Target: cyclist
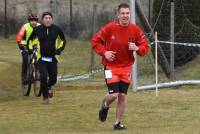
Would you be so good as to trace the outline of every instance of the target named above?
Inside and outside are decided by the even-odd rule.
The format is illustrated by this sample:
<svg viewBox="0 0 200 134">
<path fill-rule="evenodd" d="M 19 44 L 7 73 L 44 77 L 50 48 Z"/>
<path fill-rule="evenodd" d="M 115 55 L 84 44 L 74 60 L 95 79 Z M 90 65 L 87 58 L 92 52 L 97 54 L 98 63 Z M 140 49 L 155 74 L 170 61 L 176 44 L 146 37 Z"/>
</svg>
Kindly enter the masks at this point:
<svg viewBox="0 0 200 134">
<path fill-rule="evenodd" d="M 18 46 L 21 51 L 22 59 L 22 63 L 21 80 L 23 85 L 26 85 L 28 83 L 27 76 L 27 70 L 28 58 L 27 43 L 30 36 L 32 32 L 34 27 L 41 25 L 38 22 L 38 15 L 35 13 L 30 13 L 28 16 L 28 22 L 26 23 L 20 28 L 18 33 L 17 34 L 16 39 Z"/>
<path fill-rule="evenodd" d="M 53 24 L 53 15 L 49 12 L 44 12 L 42 15 L 42 25 L 41 25 L 34 29 L 33 33 L 31 34 L 30 39 L 29 49 L 31 50 L 35 45 L 38 53 L 38 57 L 40 77 L 41 82 L 40 88 L 42 92 L 43 96 L 43 104 L 48 104 L 49 102 L 49 98 L 53 97 L 53 93 L 51 89 L 52 86 L 56 84 L 57 80 L 57 66 L 58 58 L 62 51 L 64 50 L 66 42 L 65 37 L 63 33 L 60 28 Z"/>
</svg>

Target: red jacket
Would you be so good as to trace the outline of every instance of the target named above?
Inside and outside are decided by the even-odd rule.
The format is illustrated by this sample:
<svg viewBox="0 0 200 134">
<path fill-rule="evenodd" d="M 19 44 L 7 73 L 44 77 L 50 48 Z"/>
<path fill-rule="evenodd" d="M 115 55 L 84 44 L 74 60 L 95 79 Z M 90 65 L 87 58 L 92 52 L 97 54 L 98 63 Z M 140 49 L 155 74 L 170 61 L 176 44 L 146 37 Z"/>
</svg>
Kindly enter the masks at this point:
<svg viewBox="0 0 200 134">
<path fill-rule="evenodd" d="M 104 26 L 92 39 L 92 47 L 95 52 L 103 57 L 102 59 L 103 65 L 107 66 L 122 67 L 129 66 L 133 64 L 134 62 L 133 51 L 128 50 L 128 42 L 134 42 L 139 48 L 140 49 L 136 52 L 139 56 L 143 56 L 147 54 L 149 48 L 147 39 L 144 34 L 142 30 L 137 26 L 131 23 L 128 24 L 128 26 L 123 26 L 121 25 L 117 22 L 111 22 Z M 105 59 L 104 55 L 105 51 L 113 51 L 117 52 L 115 55 L 115 60 L 111 62 Z"/>
</svg>

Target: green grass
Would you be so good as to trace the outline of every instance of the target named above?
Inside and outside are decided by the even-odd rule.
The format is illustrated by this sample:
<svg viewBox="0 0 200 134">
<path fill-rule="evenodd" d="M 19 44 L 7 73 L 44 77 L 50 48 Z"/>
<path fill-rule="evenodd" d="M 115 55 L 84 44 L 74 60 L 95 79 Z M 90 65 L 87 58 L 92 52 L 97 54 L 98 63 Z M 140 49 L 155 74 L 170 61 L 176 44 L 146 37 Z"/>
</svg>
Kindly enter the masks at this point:
<svg viewBox="0 0 200 134">
<path fill-rule="evenodd" d="M 200 133 L 199 123 L 200 113 L 200 100 L 199 102 L 200 94 L 199 86 L 187 86 L 181 87 L 160 89 L 158 98 L 155 95 L 155 91 L 143 91 L 135 93 L 129 91 L 126 112 L 124 118 L 124 122 L 127 126 L 128 130 L 124 132 L 116 132 L 111 129 L 114 122 L 115 114 L 115 102 L 111 107 L 107 121 L 104 123 L 99 122 L 97 114 L 103 97 L 106 92 L 106 87 L 101 73 L 98 73 L 94 80 L 85 80 L 69 82 L 59 82 L 55 87 L 55 97 L 50 101 L 50 105 L 41 105 L 41 98 L 34 97 L 33 93 L 28 97 L 22 97 L 20 93 L 20 56 L 14 40 L 1 40 L 0 43 L 0 110 L 0 134 L 83 134 L 116 134 L 114 133 L 138 134 L 196 134 Z M 70 74 L 81 73 L 87 73 L 88 62 L 89 54 L 90 50 L 88 41 L 70 41 L 68 46 L 63 54 L 62 61 L 59 67 L 61 73 L 65 72 Z M 199 71 L 199 63 L 193 62 L 186 68 L 181 69 L 189 74 L 189 70 Z M 84 58 L 87 62 L 81 62 Z M 141 63 L 146 63 L 146 61 L 142 61 Z M 146 66 L 144 68 L 148 69 Z"/>
<path fill-rule="evenodd" d="M 112 125 L 114 121 L 115 103 L 110 109 L 107 122 L 103 123 L 99 122 L 97 115 L 104 92 L 105 88 L 103 87 L 93 90 L 96 87 L 83 87 L 79 88 L 75 87 L 64 87 L 61 89 L 57 88 L 56 95 L 52 101 L 51 99 L 51 104 L 47 106 L 41 105 L 41 99 L 33 97 L 18 97 L 18 99 L 12 101 L 8 101 L 0 103 L 0 114 L 1 112 L 0 121 L 0 133 L 7 134 L 5 133 L 13 134 L 11 133 L 22 134 L 32 133 L 41 134 L 46 133 L 75 134 L 84 133 L 86 134 L 117 133 L 112 130 Z M 134 133 L 163 134 L 175 133 L 179 134 L 186 133 L 199 133 L 200 131 L 199 127 L 200 109 L 200 103 L 199 99 L 200 95 L 200 90 L 196 87 L 184 87 L 179 90 L 170 90 L 166 89 L 161 91 L 158 97 L 155 97 L 154 91 L 139 92 L 135 94 L 130 92 L 128 96 L 128 103 L 124 121 L 128 128 L 129 129 L 125 132 L 130 134 Z"/>
</svg>

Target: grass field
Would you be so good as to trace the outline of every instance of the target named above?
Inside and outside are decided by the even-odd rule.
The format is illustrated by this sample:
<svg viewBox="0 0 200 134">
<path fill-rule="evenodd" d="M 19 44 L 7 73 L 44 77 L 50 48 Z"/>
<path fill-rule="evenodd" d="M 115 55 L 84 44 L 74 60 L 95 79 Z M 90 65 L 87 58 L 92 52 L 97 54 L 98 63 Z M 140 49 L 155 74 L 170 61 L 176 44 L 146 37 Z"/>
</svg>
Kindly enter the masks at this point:
<svg viewBox="0 0 200 134">
<path fill-rule="evenodd" d="M 106 88 L 100 73 L 94 80 L 84 80 L 72 82 L 59 82 L 55 88 L 55 97 L 51 100 L 50 105 L 45 106 L 41 104 L 41 98 L 34 97 L 33 93 L 28 97 L 22 97 L 20 93 L 20 88 L 19 83 L 20 77 L 20 57 L 15 42 L 12 40 L 1 40 L 0 43 L 0 118 L 0 134 L 79 134 L 113 134 L 117 133 L 136 134 L 200 134 L 200 121 L 199 123 L 200 115 L 200 86 L 188 86 L 173 88 L 159 89 L 159 96 L 155 97 L 155 90 L 137 92 L 135 93 L 130 91 L 128 95 L 128 102 L 126 112 L 124 118 L 124 122 L 128 128 L 128 130 L 123 132 L 117 132 L 112 130 L 112 126 L 115 118 L 115 104 L 112 105 L 106 122 L 104 123 L 99 122 L 97 114 L 103 97 L 106 92 Z M 69 71 L 75 72 L 78 68 L 80 71 L 80 65 L 73 63 L 69 56 L 76 50 L 64 53 L 64 57 L 68 59 L 61 58 L 64 60 L 60 66 L 60 72 Z M 89 49 L 78 41 L 72 41 L 75 47 L 79 45 L 79 50 L 87 50 L 81 54 L 83 54 L 83 58 L 88 60 L 88 55 Z M 83 73 L 87 72 L 87 62 L 81 63 L 81 70 L 83 67 Z M 74 55 L 74 60 L 78 63 L 82 61 L 79 57 L 80 53 Z M 193 68 L 198 72 L 199 68 Z M 70 65 L 74 67 L 70 69 Z"/>
</svg>

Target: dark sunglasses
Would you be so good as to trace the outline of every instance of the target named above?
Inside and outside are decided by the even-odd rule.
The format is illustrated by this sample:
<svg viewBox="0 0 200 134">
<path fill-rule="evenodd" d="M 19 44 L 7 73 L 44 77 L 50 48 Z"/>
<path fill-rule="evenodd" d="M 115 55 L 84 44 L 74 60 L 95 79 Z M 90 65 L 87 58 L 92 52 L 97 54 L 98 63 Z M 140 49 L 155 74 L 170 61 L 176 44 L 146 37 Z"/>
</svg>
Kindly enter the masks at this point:
<svg viewBox="0 0 200 134">
<path fill-rule="evenodd" d="M 38 19 L 36 18 L 33 18 L 29 19 L 29 21 L 38 21 Z"/>
</svg>

